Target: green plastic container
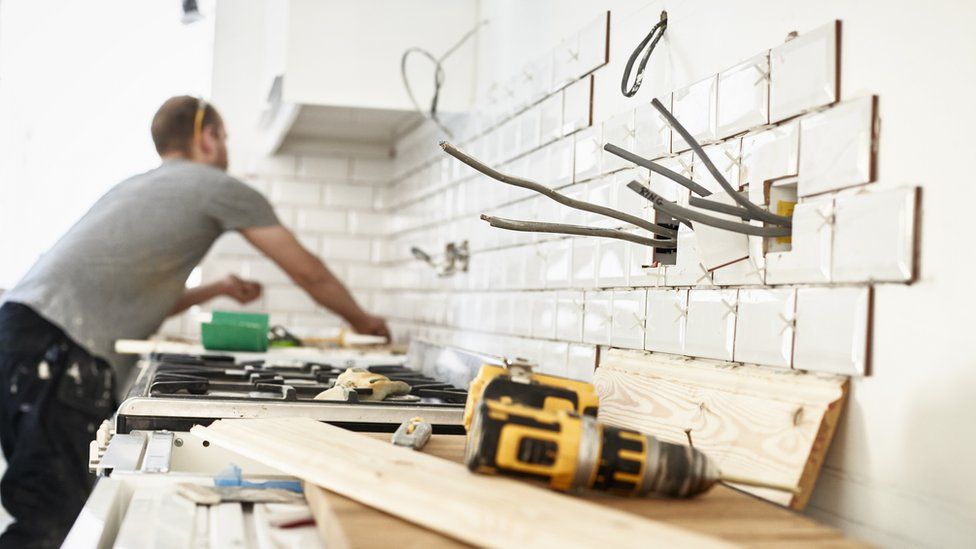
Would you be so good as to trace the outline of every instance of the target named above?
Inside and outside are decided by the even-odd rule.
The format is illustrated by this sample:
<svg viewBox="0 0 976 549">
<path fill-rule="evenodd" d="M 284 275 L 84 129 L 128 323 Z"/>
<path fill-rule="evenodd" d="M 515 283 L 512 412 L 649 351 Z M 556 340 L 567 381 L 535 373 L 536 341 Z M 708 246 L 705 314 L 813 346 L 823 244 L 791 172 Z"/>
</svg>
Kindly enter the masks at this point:
<svg viewBox="0 0 976 549">
<path fill-rule="evenodd" d="M 218 311 L 213 311 L 211 322 L 201 324 L 201 337 L 204 348 L 208 350 L 265 352 L 268 346 L 269 319 L 267 314 Z"/>
</svg>

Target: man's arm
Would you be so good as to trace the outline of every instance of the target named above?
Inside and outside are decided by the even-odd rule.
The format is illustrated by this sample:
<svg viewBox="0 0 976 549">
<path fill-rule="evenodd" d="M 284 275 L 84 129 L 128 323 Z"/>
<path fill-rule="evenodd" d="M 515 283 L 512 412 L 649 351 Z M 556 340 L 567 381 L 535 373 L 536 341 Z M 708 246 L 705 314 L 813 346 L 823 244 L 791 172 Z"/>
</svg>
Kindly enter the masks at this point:
<svg viewBox="0 0 976 549">
<path fill-rule="evenodd" d="M 223 279 L 212 283 L 200 285 L 186 290 L 179 300 L 169 312 L 170 316 L 178 314 L 192 306 L 208 301 L 216 297 L 223 296 L 231 297 L 240 303 L 248 303 L 261 296 L 261 286 L 258 282 L 246 281 L 233 275 L 229 275 Z"/>
<path fill-rule="evenodd" d="M 389 337 L 389 331 L 383 319 L 369 314 L 360 307 L 345 286 L 332 274 L 321 260 L 304 248 L 290 230 L 280 225 L 241 229 L 240 233 L 253 245 L 271 259 L 285 271 L 293 281 L 309 294 L 317 303 L 333 311 L 347 321 L 357 333 Z"/>
</svg>

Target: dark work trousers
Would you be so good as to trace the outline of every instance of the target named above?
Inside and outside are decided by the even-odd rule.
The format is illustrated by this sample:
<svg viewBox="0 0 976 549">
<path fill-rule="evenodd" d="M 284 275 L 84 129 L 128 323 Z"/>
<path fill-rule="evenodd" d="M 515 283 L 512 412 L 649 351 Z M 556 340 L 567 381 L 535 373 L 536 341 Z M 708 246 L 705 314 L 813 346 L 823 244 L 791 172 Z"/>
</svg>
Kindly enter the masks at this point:
<svg viewBox="0 0 976 549">
<path fill-rule="evenodd" d="M 15 547 L 32 548 L 58 547 L 66 536 L 93 487 L 95 478 L 88 470 L 88 447 L 100 423 L 114 411 L 113 372 L 104 360 L 94 357 L 30 308 L 18 303 L 5 303 L 0 308 L 0 442 L 8 466 L 0 482 L 0 502 L 15 520 L 0 537 L 0 548 Z"/>
</svg>

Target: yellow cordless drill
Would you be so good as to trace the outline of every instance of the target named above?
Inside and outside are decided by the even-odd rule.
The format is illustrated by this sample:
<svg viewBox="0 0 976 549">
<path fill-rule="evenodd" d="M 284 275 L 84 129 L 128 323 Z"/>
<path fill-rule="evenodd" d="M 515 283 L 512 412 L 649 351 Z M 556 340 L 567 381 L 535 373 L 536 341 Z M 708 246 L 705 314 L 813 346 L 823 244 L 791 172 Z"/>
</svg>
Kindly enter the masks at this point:
<svg viewBox="0 0 976 549">
<path fill-rule="evenodd" d="M 465 462 L 470 470 L 481 473 L 500 473 L 546 480 L 551 488 L 566 491 L 585 487 L 629 495 L 653 494 L 671 497 L 691 497 L 706 491 L 721 479 L 718 470 L 707 456 L 691 447 L 659 441 L 652 436 L 599 423 L 592 417 L 565 410 L 550 411 L 518 404 L 485 399 L 476 405 L 472 415 L 465 452 Z"/>
<path fill-rule="evenodd" d="M 575 411 L 576 413 L 595 417 L 598 409 L 598 400 L 594 387 L 589 383 L 556 376 L 532 372 L 532 365 L 523 360 L 518 359 L 507 363 L 505 367 L 485 364 L 481 367 L 477 377 L 470 383 L 463 421 L 466 430 L 470 427 L 472 417 L 479 402 L 483 400 L 496 400 L 550 411 L 561 410 Z"/>
<path fill-rule="evenodd" d="M 530 363 L 515 360 L 504 367 L 484 365 L 470 387 L 463 422 L 468 432 L 465 460 L 470 470 L 482 473 L 501 473 L 546 480 L 552 488 L 566 491 L 585 487 L 630 495 L 654 494 L 671 497 L 691 497 L 706 491 L 719 481 L 791 491 L 796 487 L 776 485 L 753 479 L 723 476 L 713 462 L 703 453 L 689 446 L 665 442 L 640 432 L 605 425 L 597 421 L 598 399 L 593 384 L 549 375 L 532 373 Z"/>
</svg>

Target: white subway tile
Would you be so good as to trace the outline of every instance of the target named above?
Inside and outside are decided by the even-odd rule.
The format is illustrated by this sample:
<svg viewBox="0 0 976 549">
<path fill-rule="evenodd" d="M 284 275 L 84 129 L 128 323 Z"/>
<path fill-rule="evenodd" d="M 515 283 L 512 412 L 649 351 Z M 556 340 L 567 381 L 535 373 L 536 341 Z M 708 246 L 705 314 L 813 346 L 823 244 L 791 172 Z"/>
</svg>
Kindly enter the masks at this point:
<svg viewBox="0 0 976 549">
<path fill-rule="evenodd" d="M 532 310 L 532 325 L 531 336 L 537 338 L 554 339 L 556 330 L 556 300 L 557 292 L 534 292 Z"/>
<path fill-rule="evenodd" d="M 248 169 L 249 172 L 263 176 L 283 176 L 287 177 L 296 175 L 297 171 L 297 161 L 296 157 L 289 155 L 278 155 L 261 157 L 254 161 Z"/>
<path fill-rule="evenodd" d="M 614 200 L 614 183 L 612 175 L 591 180 L 587 184 L 587 192 L 585 201 L 605 207 L 612 207 Z M 622 222 L 596 213 L 588 212 L 584 214 L 582 225 L 601 227 L 613 227 L 618 225 Z"/>
<path fill-rule="evenodd" d="M 647 296 L 645 320 L 645 350 L 679 354 L 684 352 L 687 315 L 688 311 L 688 290 L 660 289 L 648 290 Z"/>
<path fill-rule="evenodd" d="M 790 251 L 767 253 L 765 257 L 766 263 L 765 280 L 767 284 L 822 283 L 831 281 L 831 268 L 834 228 L 832 223 L 834 203 L 831 199 L 800 202 L 794 208 Z"/>
<path fill-rule="evenodd" d="M 591 125 L 591 116 L 593 80 L 591 76 L 583 78 L 568 86 L 564 90 L 563 119 L 562 132 L 564 136 Z"/>
<path fill-rule="evenodd" d="M 634 153 L 649 159 L 656 159 L 667 155 L 671 149 L 671 129 L 662 116 L 649 102 L 637 107 L 635 113 L 636 142 Z M 670 94 L 659 99 L 663 105 L 670 110 L 672 105 L 672 98 Z"/>
<path fill-rule="evenodd" d="M 621 240 L 600 239 L 598 247 L 597 270 L 597 286 L 603 288 L 627 286 L 629 270 L 628 243 Z"/>
<path fill-rule="evenodd" d="M 736 320 L 737 290 L 689 290 L 688 302 L 687 328 L 684 351 L 688 355 L 728 361 L 732 360 Z"/>
<path fill-rule="evenodd" d="M 791 367 L 793 349 L 796 290 L 791 288 L 782 289 L 739 289 L 738 294 L 738 312 L 735 333 L 734 361 L 743 362 L 785 367 Z"/>
<path fill-rule="evenodd" d="M 584 309 L 583 342 L 598 345 L 608 345 L 610 341 L 610 333 L 612 314 L 612 293 L 608 291 L 594 291 L 592 292 L 585 292 L 584 297 L 585 302 Z"/>
<path fill-rule="evenodd" d="M 559 92 L 550 96 L 541 102 L 538 106 L 540 113 L 540 144 L 544 145 L 553 141 L 562 135 L 563 119 L 563 93 Z"/>
<path fill-rule="evenodd" d="M 863 193 L 839 197 L 835 201 L 835 213 L 833 257 L 833 280 L 837 282 L 872 282 L 881 281 L 906 282 L 913 279 L 915 268 L 916 214 L 918 190 L 915 186 L 884 191 Z"/>
<path fill-rule="evenodd" d="M 586 289 L 595 287 L 596 283 L 596 260 L 598 252 L 598 243 L 595 238 L 578 237 L 572 240 L 573 244 L 572 257 L 572 286 L 576 288 Z"/>
<path fill-rule="evenodd" d="M 700 145 L 716 139 L 716 98 L 717 76 L 712 76 L 687 87 L 673 92 L 673 115 Z M 691 148 L 678 133 L 674 132 L 672 140 L 672 151 L 681 151 Z"/>
<path fill-rule="evenodd" d="M 579 49 L 576 61 L 575 72 L 578 76 L 583 76 L 606 64 L 608 60 L 609 11 L 603 11 L 600 15 L 590 22 L 580 30 L 578 45 Z"/>
<path fill-rule="evenodd" d="M 298 172 L 302 177 L 318 178 L 334 180 L 343 180 L 348 179 L 350 172 L 350 162 L 348 158 L 340 156 L 313 156 L 302 156 L 298 158 Z"/>
<path fill-rule="evenodd" d="M 735 138 L 713 145 L 702 147 L 705 153 L 719 172 L 734 189 L 740 189 L 741 139 Z M 695 154 L 693 161 L 692 179 L 713 193 L 726 192 L 707 168 L 703 161 Z"/>
<path fill-rule="evenodd" d="M 574 181 L 585 181 L 601 174 L 600 163 L 602 147 L 601 126 L 597 125 L 575 134 L 574 167 Z"/>
<path fill-rule="evenodd" d="M 345 212 L 333 210 L 328 210 L 316 208 L 303 208 L 297 209 L 295 226 L 298 230 L 309 231 L 337 233 L 341 233 L 345 231 L 347 227 L 347 216 Z"/>
<path fill-rule="evenodd" d="M 569 290 L 557 292 L 556 302 L 555 333 L 557 339 L 575 342 L 582 341 L 584 306 L 584 293 L 580 291 Z"/>
<path fill-rule="evenodd" d="M 372 207 L 374 192 L 374 187 L 362 185 L 350 185 L 334 183 L 325 185 L 323 200 L 323 204 L 330 206 L 340 206 L 364 208 L 368 209 Z"/>
<path fill-rule="evenodd" d="M 518 292 L 513 299 L 512 304 L 512 333 L 522 335 L 532 333 L 533 326 L 532 324 L 533 316 L 532 318 L 533 301 L 531 292 Z"/>
<path fill-rule="evenodd" d="M 602 150 L 602 144 L 611 143 L 636 154 L 637 138 L 636 140 L 637 131 L 635 123 L 635 109 L 629 109 L 605 121 L 603 125 L 603 136 L 600 151 L 602 158 L 602 170 L 606 172 L 633 167 L 631 163 L 617 156 Z"/>
<path fill-rule="evenodd" d="M 379 183 L 385 183 L 391 181 L 393 174 L 392 172 L 393 164 L 391 160 L 387 158 L 370 158 L 356 157 L 352 159 L 351 172 L 351 176 L 353 180 Z M 449 162 L 447 166 L 452 165 Z"/>
<path fill-rule="evenodd" d="M 549 243 L 544 246 L 546 260 L 544 264 L 545 268 L 545 288 L 565 288 L 569 286 L 571 281 L 572 257 L 572 240 L 568 239 L 561 239 Z"/>
<path fill-rule="evenodd" d="M 717 112 L 717 136 L 721 138 L 736 134 L 767 123 L 768 119 L 769 78 L 770 73 L 768 52 L 764 52 L 720 73 L 718 77 Z"/>
<path fill-rule="evenodd" d="M 367 262 L 371 259 L 371 240 L 366 238 L 342 237 L 331 237 L 327 236 L 322 238 L 322 257 L 327 263 L 336 260 L 345 260 Z"/>
<path fill-rule="evenodd" d="M 643 349 L 645 338 L 645 323 L 647 290 L 617 290 L 613 292 L 612 305 L 611 337 L 610 344 L 615 347 L 634 349 Z"/>
<path fill-rule="evenodd" d="M 273 183 L 272 188 L 271 198 L 275 203 L 282 204 L 314 205 L 318 203 L 320 195 L 320 184 L 294 181 L 278 180 Z"/>
<path fill-rule="evenodd" d="M 797 292 L 796 313 L 796 334 L 793 367 L 797 369 L 839 373 L 847 375 L 866 375 L 868 370 L 870 324 L 872 295 L 870 287 L 835 287 L 831 288 L 799 288 Z"/>
<path fill-rule="evenodd" d="M 567 374 L 570 378 L 589 382 L 592 380 L 594 371 L 596 366 L 596 348 L 591 345 L 569 345 L 567 365 Z"/>
<path fill-rule="evenodd" d="M 387 227 L 388 215 L 384 213 L 376 213 L 360 211 L 352 211 L 348 212 L 349 226 L 350 233 L 361 235 L 382 235 L 387 233 Z"/>
<path fill-rule="evenodd" d="M 538 147 L 541 142 L 541 110 L 537 107 L 532 107 L 518 116 L 519 132 L 519 154 L 527 152 Z"/>
<path fill-rule="evenodd" d="M 770 84 L 770 121 L 776 122 L 837 100 L 839 88 L 839 70 L 838 66 L 840 22 L 835 21 L 803 34 L 770 50 L 771 79 Z"/>
<path fill-rule="evenodd" d="M 876 96 L 868 96 L 841 103 L 827 110 L 800 119 L 800 167 L 797 191 L 801 197 L 868 183 L 874 180 Z"/>
<path fill-rule="evenodd" d="M 298 288 L 293 286 L 274 286 L 268 288 L 264 295 L 269 309 L 280 311 L 305 312 L 312 312 L 316 310 L 316 303 L 305 292 Z"/>
<path fill-rule="evenodd" d="M 550 146 L 550 175 L 551 179 L 549 183 L 550 187 L 557 188 L 574 182 L 574 170 L 575 164 L 574 160 L 575 148 L 575 143 L 573 137 L 567 137 L 555 143 Z"/>
<path fill-rule="evenodd" d="M 792 122 L 758 133 L 744 136 L 742 140 L 742 168 L 740 174 L 740 185 L 749 185 L 749 199 L 758 204 L 766 204 L 766 182 L 796 175 L 798 170 L 799 144 L 799 130 L 798 123 Z"/>
</svg>

